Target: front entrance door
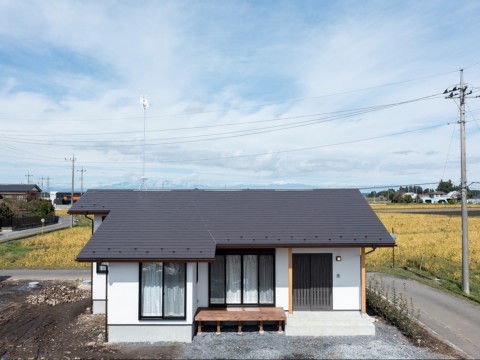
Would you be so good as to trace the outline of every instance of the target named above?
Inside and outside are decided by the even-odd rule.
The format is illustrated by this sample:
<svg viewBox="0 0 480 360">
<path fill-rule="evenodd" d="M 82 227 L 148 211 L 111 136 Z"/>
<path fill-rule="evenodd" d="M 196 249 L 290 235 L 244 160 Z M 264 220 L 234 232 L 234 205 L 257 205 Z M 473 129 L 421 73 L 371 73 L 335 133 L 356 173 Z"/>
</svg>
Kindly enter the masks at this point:
<svg viewBox="0 0 480 360">
<path fill-rule="evenodd" d="M 293 311 L 309 311 L 332 310 L 332 284 L 333 280 L 332 273 L 332 254 L 293 254 Z"/>
</svg>

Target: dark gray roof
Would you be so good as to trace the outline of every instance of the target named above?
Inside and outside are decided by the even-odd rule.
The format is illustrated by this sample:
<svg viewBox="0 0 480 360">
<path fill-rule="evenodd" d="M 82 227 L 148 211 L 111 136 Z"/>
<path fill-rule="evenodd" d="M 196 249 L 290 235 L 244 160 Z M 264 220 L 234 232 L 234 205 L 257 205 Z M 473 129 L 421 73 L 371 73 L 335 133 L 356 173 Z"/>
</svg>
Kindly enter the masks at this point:
<svg viewBox="0 0 480 360">
<path fill-rule="evenodd" d="M 104 260 L 213 260 L 216 247 L 291 247 L 394 246 L 395 242 L 357 189 L 324 189 L 319 190 L 249 190 L 227 191 L 187 190 L 155 191 L 116 190 L 88 190 L 69 211 L 74 214 L 108 214 L 105 220 L 76 258 L 83 261 Z"/>
<path fill-rule="evenodd" d="M 39 192 L 42 190 L 35 184 L 0 184 L 0 192 L 22 192 L 35 191 Z"/>
</svg>

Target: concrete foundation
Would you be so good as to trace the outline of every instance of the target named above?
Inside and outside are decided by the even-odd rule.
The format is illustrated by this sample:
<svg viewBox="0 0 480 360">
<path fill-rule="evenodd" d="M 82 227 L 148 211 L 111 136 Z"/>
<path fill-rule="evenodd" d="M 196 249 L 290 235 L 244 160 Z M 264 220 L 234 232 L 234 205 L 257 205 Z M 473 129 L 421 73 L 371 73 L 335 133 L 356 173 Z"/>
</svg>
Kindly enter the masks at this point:
<svg viewBox="0 0 480 360">
<path fill-rule="evenodd" d="M 166 326 L 158 325 L 108 325 L 108 341 L 117 343 L 126 342 L 150 342 L 150 343 L 167 341 L 172 342 L 176 342 L 191 343 L 193 336 L 194 326 L 191 324 L 187 324 L 183 325 L 164 325 Z"/>
<path fill-rule="evenodd" d="M 287 315 L 287 322 L 285 328 L 285 334 L 288 336 L 356 336 L 360 335 L 375 336 L 375 327 L 373 323 L 373 319 L 366 314 L 362 314 L 358 311 L 340 311 L 310 312 L 306 311 L 304 312 L 296 312 Z"/>
</svg>

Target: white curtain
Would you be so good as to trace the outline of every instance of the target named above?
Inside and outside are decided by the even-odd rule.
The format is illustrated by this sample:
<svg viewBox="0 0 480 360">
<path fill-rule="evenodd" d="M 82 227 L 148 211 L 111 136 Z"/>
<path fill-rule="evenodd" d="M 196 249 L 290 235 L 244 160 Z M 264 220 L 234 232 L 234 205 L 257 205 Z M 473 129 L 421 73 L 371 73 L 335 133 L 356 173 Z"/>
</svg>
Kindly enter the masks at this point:
<svg viewBox="0 0 480 360">
<path fill-rule="evenodd" d="M 143 263 L 142 266 L 142 316 L 162 316 L 162 279 L 163 263 Z"/>
<path fill-rule="evenodd" d="M 241 255 L 226 255 L 226 290 L 227 288 L 226 296 L 226 300 L 227 304 L 241 304 Z"/>
<path fill-rule="evenodd" d="M 274 293 L 273 289 L 274 285 L 274 271 L 273 273 L 274 260 L 272 255 L 259 255 L 259 280 L 260 302 L 262 304 L 274 304 Z"/>
<path fill-rule="evenodd" d="M 243 255 L 243 272 L 244 270 L 243 279 L 243 302 L 246 304 L 254 304 L 258 303 L 258 268 L 257 255 Z"/>
<path fill-rule="evenodd" d="M 164 317 L 181 317 L 185 316 L 185 263 L 165 263 L 164 266 Z"/>
</svg>

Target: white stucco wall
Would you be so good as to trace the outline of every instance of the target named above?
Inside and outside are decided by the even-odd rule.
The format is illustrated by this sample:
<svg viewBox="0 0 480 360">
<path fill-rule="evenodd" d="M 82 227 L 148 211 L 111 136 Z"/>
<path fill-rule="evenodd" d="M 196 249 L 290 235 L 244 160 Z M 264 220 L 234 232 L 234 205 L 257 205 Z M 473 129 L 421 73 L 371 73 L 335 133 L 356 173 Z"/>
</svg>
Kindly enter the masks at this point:
<svg viewBox="0 0 480 360">
<path fill-rule="evenodd" d="M 173 341 L 188 342 L 192 340 L 193 326 L 193 317 L 196 310 L 196 305 L 193 300 L 196 290 L 196 263 L 187 263 L 186 270 L 186 320 L 151 320 L 139 319 L 139 263 L 125 263 L 109 262 L 108 287 L 107 317 L 110 342 L 144 342 Z"/>
<path fill-rule="evenodd" d="M 92 310 L 94 314 L 101 314 L 105 313 L 105 309 L 106 293 L 105 294 L 106 286 L 106 274 L 98 274 L 96 271 L 96 263 L 92 263 L 92 289 L 91 287 L 92 293 L 92 298 L 93 308 Z"/>
<path fill-rule="evenodd" d="M 288 271 L 288 249 L 284 248 L 279 248 L 275 250 L 275 302 L 276 307 L 283 307 L 287 312 L 289 307 L 289 294 Z"/>
<path fill-rule="evenodd" d="M 360 262 L 360 248 L 342 248 L 338 249 L 334 248 L 327 249 L 303 248 L 294 248 L 291 253 L 331 253 L 333 257 L 332 261 L 333 285 L 332 294 L 333 306 L 333 310 L 361 310 L 361 295 Z M 341 256 L 342 260 L 338 261 L 335 260 L 336 256 Z M 287 267 L 288 270 L 288 262 Z"/>
<path fill-rule="evenodd" d="M 198 263 L 199 273 L 199 280 L 197 286 L 197 293 L 198 307 L 208 307 L 209 300 L 208 297 L 208 292 L 209 286 L 208 281 L 209 277 L 208 275 L 209 263 Z"/>
</svg>

